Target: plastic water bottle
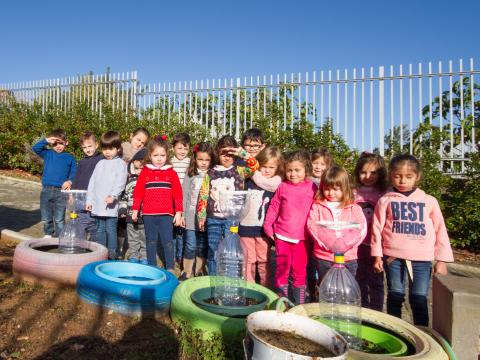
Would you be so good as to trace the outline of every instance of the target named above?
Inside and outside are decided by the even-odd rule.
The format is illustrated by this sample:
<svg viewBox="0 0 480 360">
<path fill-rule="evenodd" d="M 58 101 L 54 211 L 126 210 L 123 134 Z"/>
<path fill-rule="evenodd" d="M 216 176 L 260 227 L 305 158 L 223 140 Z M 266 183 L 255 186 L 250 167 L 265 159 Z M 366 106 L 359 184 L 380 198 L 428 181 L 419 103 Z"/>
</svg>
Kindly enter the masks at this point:
<svg viewBox="0 0 480 360">
<path fill-rule="evenodd" d="M 320 321 L 340 332 L 345 338 L 351 347 L 357 349 L 361 349 L 361 293 L 357 281 L 344 265 L 344 258 L 343 254 L 335 254 L 335 263 L 327 273 L 323 279 L 319 287 Z"/>
<path fill-rule="evenodd" d="M 77 253 L 81 253 L 85 252 L 87 247 L 87 243 L 86 236 L 84 230 L 79 221 L 78 216 L 74 211 L 70 215 L 70 220 L 65 225 L 59 237 L 59 249 L 61 253 L 72 254 Z"/>
<path fill-rule="evenodd" d="M 242 306 L 246 305 L 245 292 L 246 287 L 245 272 L 245 258 L 238 234 L 238 227 L 232 226 L 229 232 L 220 243 L 217 252 L 217 273 L 218 279 L 215 288 L 215 297 L 219 305 L 234 306 Z"/>
</svg>

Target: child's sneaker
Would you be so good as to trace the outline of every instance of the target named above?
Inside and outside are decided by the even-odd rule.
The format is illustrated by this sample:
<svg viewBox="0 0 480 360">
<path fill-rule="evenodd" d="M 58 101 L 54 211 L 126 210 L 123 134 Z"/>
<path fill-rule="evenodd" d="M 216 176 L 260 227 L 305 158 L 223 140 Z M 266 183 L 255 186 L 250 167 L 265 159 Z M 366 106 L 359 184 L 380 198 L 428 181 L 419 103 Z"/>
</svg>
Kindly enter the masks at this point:
<svg viewBox="0 0 480 360">
<path fill-rule="evenodd" d="M 130 257 L 128 260 L 128 262 L 137 263 L 140 261 L 138 259 L 134 257 Z"/>
<path fill-rule="evenodd" d="M 53 237 L 50 235 L 45 235 L 44 234 L 43 239 L 49 239 Z"/>
<path fill-rule="evenodd" d="M 188 278 L 186 273 L 184 271 L 178 278 L 178 279 L 180 282 L 183 281 L 187 280 Z"/>
</svg>

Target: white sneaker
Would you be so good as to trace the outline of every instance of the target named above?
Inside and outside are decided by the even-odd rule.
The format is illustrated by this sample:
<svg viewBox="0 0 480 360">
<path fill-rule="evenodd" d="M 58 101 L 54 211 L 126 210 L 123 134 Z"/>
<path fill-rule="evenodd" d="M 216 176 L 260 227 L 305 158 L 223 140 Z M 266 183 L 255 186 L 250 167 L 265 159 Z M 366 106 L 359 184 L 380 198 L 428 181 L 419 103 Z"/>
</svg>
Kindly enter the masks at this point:
<svg viewBox="0 0 480 360">
<path fill-rule="evenodd" d="M 50 235 L 46 235 L 42 238 L 44 239 L 48 239 L 53 237 Z"/>
</svg>

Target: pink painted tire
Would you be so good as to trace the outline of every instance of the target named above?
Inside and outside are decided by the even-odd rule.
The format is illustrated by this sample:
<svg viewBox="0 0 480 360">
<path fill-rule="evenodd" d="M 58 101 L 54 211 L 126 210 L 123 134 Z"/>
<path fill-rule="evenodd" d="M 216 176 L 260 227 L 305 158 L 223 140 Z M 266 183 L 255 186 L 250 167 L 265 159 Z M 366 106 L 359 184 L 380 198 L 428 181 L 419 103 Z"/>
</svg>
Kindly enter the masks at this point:
<svg viewBox="0 0 480 360">
<path fill-rule="evenodd" d="M 34 284 L 39 284 L 47 286 L 75 286 L 78 275 L 83 266 L 92 262 L 104 260 L 108 259 L 108 249 L 98 243 L 88 242 L 88 252 L 81 254 L 72 254 L 52 253 L 35 249 L 39 248 L 58 245 L 60 241 L 56 238 L 49 239 L 36 239 L 25 241 L 17 245 L 14 253 L 13 262 L 13 274 L 19 280 Z"/>
</svg>

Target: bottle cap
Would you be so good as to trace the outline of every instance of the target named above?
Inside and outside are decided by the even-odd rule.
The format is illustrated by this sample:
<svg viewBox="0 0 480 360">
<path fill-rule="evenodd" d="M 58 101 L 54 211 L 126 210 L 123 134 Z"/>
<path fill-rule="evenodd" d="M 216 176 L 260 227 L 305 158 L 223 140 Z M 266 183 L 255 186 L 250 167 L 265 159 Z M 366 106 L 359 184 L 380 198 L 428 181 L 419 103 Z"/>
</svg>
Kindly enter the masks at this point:
<svg viewBox="0 0 480 360">
<path fill-rule="evenodd" d="M 344 259 L 344 254 L 340 253 L 335 253 L 334 256 L 334 262 L 338 264 L 344 264 L 345 260 Z"/>
<path fill-rule="evenodd" d="M 78 217 L 77 213 L 73 212 L 71 213 L 70 214 L 70 219 L 76 219 Z"/>
<path fill-rule="evenodd" d="M 234 233 L 238 233 L 238 226 L 231 226 L 230 228 L 230 232 Z"/>
</svg>

